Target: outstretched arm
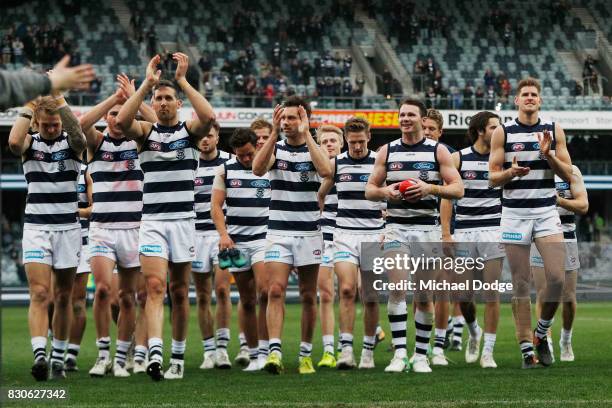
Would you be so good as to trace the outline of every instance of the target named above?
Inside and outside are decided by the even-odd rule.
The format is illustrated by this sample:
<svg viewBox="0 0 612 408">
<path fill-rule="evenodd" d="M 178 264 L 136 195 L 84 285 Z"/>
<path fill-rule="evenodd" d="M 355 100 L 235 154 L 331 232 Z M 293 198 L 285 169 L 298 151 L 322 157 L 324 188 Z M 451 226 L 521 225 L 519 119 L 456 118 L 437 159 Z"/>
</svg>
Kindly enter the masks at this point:
<svg viewBox="0 0 612 408">
<path fill-rule="evenodd" d="M 198 119 L 187 120 L 186 124 L 187 128 L 195 137 L 194 143 L 198 145 L 201 139 L 208 134 L 214 117 L 214 112 L 212 107 L 205 97 L 189 84 L 186 77 L 188 66 L 188 56 L 182 53 L 174 53 L 173 58 L 177 63 L 177 67 L 175 77 L 177 83 L 190 101 Z"/>
<path fill-rule="evenodd" d="M 136 115 L 145 98 L 153 88 L 159 81 L 162 72 L 156 68 L 160 60 L 159 54 L 152 58 L 147 66 L 146 73 L 146 79 L 135 93 L 129 97 L 121 109 L 117 117 L 117 124 L 127 138 L 141 140 L 148 134 L 152 126 L 150 122 L 140 121 L 135 120 Z"/>
<path fill-rule="evenodd" d="M 252 168 L 253 174 L 261 177 L 274 165 L 275 159 L 274 150 L 280 131 L 280 122 L 284 109 L 279 105 L 275 105 L 273 117 L 273 129 L 271 135 L 257 153 L 253 161 Z"/>
</svg>

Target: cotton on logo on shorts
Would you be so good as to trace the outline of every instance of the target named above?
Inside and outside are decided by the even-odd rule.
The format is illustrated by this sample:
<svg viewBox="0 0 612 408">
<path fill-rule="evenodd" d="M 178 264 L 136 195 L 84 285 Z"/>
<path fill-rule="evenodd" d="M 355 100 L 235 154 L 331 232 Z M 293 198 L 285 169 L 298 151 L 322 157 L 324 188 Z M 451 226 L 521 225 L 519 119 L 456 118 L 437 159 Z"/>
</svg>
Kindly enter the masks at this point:
<svg viewBox="0 0 612 408">
<path fill-rule="evenodd" d="M 40 250 L 31 250 L 29 251 L 25 251 L 24 253 L 24 257 L 26 260 L 33 259 L 44 259 L 44 251 Z"/>
<path fill-rule="evenodd" d="M 104 246 L 91 246 L 90 248 L 90 252 L 91 254 L 96 253 L 107 253 L 111 252 L 110 249 Z"/>
<path fill-rule="evenodd" d="M 514 240 L 519 241 L 522 239 L 522 235 L 521 233 L 507 232 L 503 232 L 502 234 L 502 238 L 508 240 Z"/>
<path fill-rule="evenodd" d="M 192 264 L 192 268 L 201 269 L 203 266 L 203 262 L 199 261 L 193 261 Z"/>
<path fill-rule="evenodd" d="M 336 259 L 346 259 L 350 257 L 350 253 L 346 251 L 335 252 L 334 257 Z"/>
<path fill-rule="evenodd" d="M 265 259 L 279 259 L 280 257 L 280 251 L 266 251 L 265 254 Z"/>
<path fill-rule="evenodd" d="M 161 253 L 162 251 L 161 246 L 159 245 L 144 245 L 140 246 L 140 252 L 147 253 Z"/>
</svg>

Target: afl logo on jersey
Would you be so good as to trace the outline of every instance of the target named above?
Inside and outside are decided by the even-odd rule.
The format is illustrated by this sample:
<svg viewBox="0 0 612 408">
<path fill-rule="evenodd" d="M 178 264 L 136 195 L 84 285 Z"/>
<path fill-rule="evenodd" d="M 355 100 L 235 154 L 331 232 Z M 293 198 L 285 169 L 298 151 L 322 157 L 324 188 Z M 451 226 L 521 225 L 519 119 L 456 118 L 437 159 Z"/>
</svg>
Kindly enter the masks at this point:
<svg viewBox="0 0 612 408">
<path fill-rule="evenodd" d="M 45 154 L 43 152 L 39 151 L 34 151 L 33 156 L 34 159 L 37 160 L 41 161 L 44 160 L 45 156 Z"/>
<path fill-rule="evenodd" d="M 199 186 L 200 186 L 204 185 L 204 181 L 203 178 L 198 178 L 200 177 L 196 178 L 195 177 L 194 184 L 194 185 Z"/>
<path fill-rule="evenodd" d="M 525 149 L 525 145 L 522 143 L 514 143 L 511 147 L 513 151 L 523 151 Z"/>
<path fill-rule="evenodd" d="M 161 145 L 159 142 L 151 141 L 148 146 L 150 150 L 155 151 L 161 151 Z"/>
<path fill-rule="evenodd" d="M 280 160 L 277 163 L 277 167 L 282 170 L 286 170 L 288 167 L 288 163 L 286 161 Z"/>
<path fill-rule="evenodd" d="M 242 186 L 242 184 L 241 180 L 237 179 L 234 179 L 230 181 L 230 186 L 234 188 L 238 188 Z"/>
<path fill-rule="evenodd" d="M 403 164 L 400 162 L 393 162 L 389 164 L 389 169 L 395 171 L 400 170 L 403 168 Z"/>
<path fill-rule="evenodd" d="M 465 179 L 472 180 L 476 178 L 477 176 L 476 172 L 472 171 L 465 171 L 463 174 L 463 176 Z"/>
<path fill-rule="evenodd" d="M 104 152 L 101 156 L 102 160 L 107 161 L 113 161 L 114 159 L 114 154 L 111 152 Z"/>
<path fill-rule="evenodd" d="M 59 151 L 54 153 L 53 153 L 51 157 L 53 161 L 59 161 L 64 160 L 68 158 L 68 153 L 65 151 Z"/>
<path fill-rule="evenodd" d="M 343 174 L 339 176 L 339 181 L 344 182 L 348 182 L 352 180 L 352 175 L 350 174 Z"/>
</svg>

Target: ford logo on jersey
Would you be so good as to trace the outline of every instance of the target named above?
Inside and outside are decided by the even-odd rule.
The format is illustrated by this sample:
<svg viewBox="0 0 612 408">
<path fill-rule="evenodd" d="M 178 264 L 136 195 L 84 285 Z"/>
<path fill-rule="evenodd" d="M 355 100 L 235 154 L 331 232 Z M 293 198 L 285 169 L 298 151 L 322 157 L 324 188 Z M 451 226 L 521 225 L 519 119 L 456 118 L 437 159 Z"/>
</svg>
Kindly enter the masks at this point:
<svg viewBox="0 0 612 408">
<path fill-rule="evenodd" d="M 369 178 L 369 175 L 361 175 L 359 179 L 364 182 L 367 182 Z"/>
<path fill-rule="evenodd" d="M 77 188 L 77 192 L 80 193 L 81 193 L 85 192 L 86 188 L 85 185 L 79 184 Z"/>
<path fill-rule="evenodd" d="M 556 183 L 556 189 L 559 190 L 566 190 L 570 188 L 569 184 L 566 182 L 558 182 L 560 183 Z"/>
<path fill-rule="evenodd" d="M 251 181 L 250 185 L 255 188 L 269 188 L 270 186 L 269 181 L 267 180 L 255 180 Z"/>
<path fill-rule="evenodd" d="M 483 175 L 483 178 L 487 180 L 489 179 L 489 172 L 485 172 Z"/>
<path fill-rule="evenodd" d="M 534 150 L 538 150 L 540 149 L 540 145 L 537 141 L 536 143 L 533 143 L 533 148 Z"/>
<path fill-rule="evenodd" d="M 513 151 L 521 151 L 525 149 L 525 145 L 522 143 L 514 143 L 511 147 Z"/>
<path fill-rule="evenodd" d="M 417 170 L 430 170 L 434 169 L 435 165 L 433 163 L 425 162 L 421 162 L 413 164 L 413 168 Z"/>
<path fill-rule="evenodd" d="M 128 151 L 125 151 L 120 154 L 120 158 L 123 160 L 135 159 L 138 158 L 138 155 L 136 151 L 132 150 Z"/>
<path fill-rule="evenodd" d="M 59 161 L 67 159 L 69 155 L 67 151 L 59 151 L 52 154 L 51 157 L 53 161 Z"/>
<path fill-rule="evenodd" d="M 178 140 L 174 142 L 168 145 L 170 150 L 175 150 L 182 149 L 187 147 L 189 143 L 187 140 Z"/>
<path fill-rule="evenodd" d="M 352 176 L 349 174 L 343 174 L 339 176 L 339 181 L 344 182 L 348 182 L 352 180 Z"/>
<path fill-rule="evenodd" d="M 298 171 L 302 172 L 309 171 L 312 169 L 312 165 L 310 163 L 306 162 L 304 163 L 298 163 L 295 165 L 295 169 Z"/>
</svg>

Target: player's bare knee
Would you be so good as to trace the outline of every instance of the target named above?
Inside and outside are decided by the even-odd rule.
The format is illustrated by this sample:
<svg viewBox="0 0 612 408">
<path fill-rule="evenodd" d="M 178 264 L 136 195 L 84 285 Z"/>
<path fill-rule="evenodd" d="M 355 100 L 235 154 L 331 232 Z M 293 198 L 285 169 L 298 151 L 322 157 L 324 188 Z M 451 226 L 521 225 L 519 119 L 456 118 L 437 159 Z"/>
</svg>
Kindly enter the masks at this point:
<svg viewBox="0 0 612 408">
<path fill-rule="evenodd" d="M 51 299 L 50 292 L 49 288 L 43 285 L 32 285 L 30 288 L 30 299 L 31 303 L 35 304 L 42 307 L 47 307 Z"/>
<path fill-rule="evenodd" d="M 140 307 L 144 307 L 145 303 L 146 305 L 147 295 L 146 290 L 138 290 L 136 294 L 136 299 L 137 303 Z"/>
<path fill-rule="evenodd" d="M 350 285 L 341 285 L 339 289 L 340 295 L 341 298 L 346 300 L 353 301 L 355 301 L 354 300 L 356 296 L 356 288 Z"/>
<path fill-rule="evenodd" d="M 148 300 L 154 300 L 152 299 L 158 300 L 163 298 L 165 294 L 165 283 L 160 279 L 156 277 L 149 277 L 146 281 L 147 296 Z"/>
<path fill-rule="evenodd" d="M 177 303 L 177 304 L 185 302 L 188 298 L 188 286 L 183 283 L 178 283 L 170 282 L 170 293 L 172 297 L 173 302 Z"/>
<path fill-rule="evenodd" d="M 272 283 L 270 286 L 268 293 L 268 299 L 272 301 L 275 300 L 284 300 L 285 296 L 285 287 L 278 283 Z"/>
<path fill-rule="evenodd" d="M 59 289 L 61 290 L 56 290 L 54 297 L 54 304 L 56 308 L 67 309 L 71 303 L 72 300 L 71 291 L 70 291 L 63 289 Z"/>
<path fill-rule="evenodd" d="M 217 301 L 221 303 L 230 301 L 230 294 L 229 287 L 224 285 L 219 285 L 215 290 Z"/>
<path fill-rule="evenodd" d="M 256 306 L 257 302 L 255 297 L 250 297 L 246 298 L 241 298 L 241 302 L 243 311 L 248 314 L 254 314 L 256 311 Z"/>
<path fill-rule="evenodd" d="M 135 295 L 133 290 L 127 289 L 120 289 L 119 292 L 119 305 L 122 310 L 127 310 L 132 309 L 135 305 Z"/>
</svg>

